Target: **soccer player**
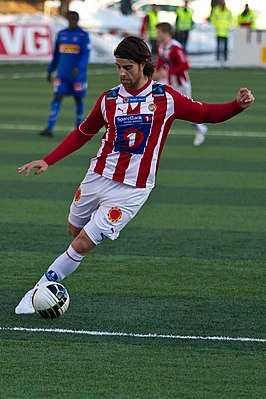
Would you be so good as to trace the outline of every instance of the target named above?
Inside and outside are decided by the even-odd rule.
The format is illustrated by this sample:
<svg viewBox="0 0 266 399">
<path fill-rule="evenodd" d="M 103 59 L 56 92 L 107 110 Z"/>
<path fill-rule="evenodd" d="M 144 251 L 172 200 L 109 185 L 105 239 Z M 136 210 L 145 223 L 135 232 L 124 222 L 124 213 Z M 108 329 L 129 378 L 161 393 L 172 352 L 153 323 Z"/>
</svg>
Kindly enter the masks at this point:
<svg viewBox="0 0 266 399">
<path fill-rule="evenodd" d="M 56 40 L 53 58 L 48 68 L 47 81 L 52 82 L 52 73 L 57 69 L 57 76 L 54 81 L 54 97 L 50 104 L 50 107 L 47 127 L 39 135 L 53 137 L 53 130 L 57 121 L 61 107 L 63 97 L 71 95 L 75 98 L 76 116 L 75 124 L 76 128 L 82 122 L 83 118 L 84 107 L 83 100 L 86 95 L 87 87 L 87 67 L 90 55 L 90 38 L 89 34 L 78 26 L 79 14 L 74 11 L 68 11 L 67 16 L 69 27 L 58 32 Z"/>
<path fill-rule="evenodd" d="M 159 44 L 158 47 L 157 54 L 156 71 L 154 76 L 158 76 L 159 82 L 167 84 L 187 97 L 191 97 L 191 84 L 188 71 L 190 67 L 182 45 L 176 40 L 172 39 L 172 28 L 170 24 L 165 22 L 159 23 L 156 27 L 157 31 L 157 40 Z M 193 145 L 198 146 L 204 143 L 208 130 L 207 126 L 203 124 L 192 123 L 196 130 L 196 134 L 194 138 Z"/>
<path fill-rule="evenodd" d="M 40 160 L 36 160 L 19 167 L 18 172 L 29 174 L 32 169 L 36 169 L 35 175 L 46 172 L 49 167 L 83 146 L 105 126 L 106 130 L 102 138 L 102 143 L 96 156 L 92 159 L 85 177 L 77 191 L 71 206 L 68 221 L 68 231 L 75 237 L 68 248 L 52 263 L 36 285 L 49 281 L 59 282 L 76 270 L 85 256 L 105 239 L 115 240 L 121 231 L 136 214 L 148 198 L 155 184 L 155 178 L 164 144 L 174 119 L 181 119 L 197 123 L 207 122 L 216 123 L 224 121 L 238 114 L 254 102 L 253 94 L 246 88 L 239 89 L 235 100 L 222 104 L 209 104 L 194 101 L 168 86 L 156 82 L 151 79 L 154 72 L 151 53 L 146 43 L 138 37 L 128 36 L 120 42 L 114 52 L 120 84 L 106 91 L 98 98 L 93 109 L 84 122 L 70 133 L 53 151 Z M 18 314 L 34 313 L 32 302 L 33 288 L 26 293 L 14 311 Z"/>
</svg>

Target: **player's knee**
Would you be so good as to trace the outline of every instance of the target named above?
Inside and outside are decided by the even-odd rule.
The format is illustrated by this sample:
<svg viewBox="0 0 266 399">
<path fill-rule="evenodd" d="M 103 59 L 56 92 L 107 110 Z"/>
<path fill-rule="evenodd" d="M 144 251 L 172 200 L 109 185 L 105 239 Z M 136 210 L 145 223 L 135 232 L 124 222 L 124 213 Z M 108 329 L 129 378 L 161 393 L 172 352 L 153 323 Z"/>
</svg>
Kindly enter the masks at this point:
<svg viewBox="0 0 266 399">
<path fill-rule="evenodd" d="M 81 229 L 74 226 L 69 222 L 67 224 L 67 230 L 71 236 L 72 235 L 74 238 L 77 237 L 81 230 Z"/>
<path fill-rule="evenodd" d="M 75 250 L 75 251 L 84 256 L 92 249 L 96 246 L 95 245 L 90 238 L 83 229 L 81 231 L 75 239 L 73 240 L 72 245 L 72 246 Z"/>
</svg>

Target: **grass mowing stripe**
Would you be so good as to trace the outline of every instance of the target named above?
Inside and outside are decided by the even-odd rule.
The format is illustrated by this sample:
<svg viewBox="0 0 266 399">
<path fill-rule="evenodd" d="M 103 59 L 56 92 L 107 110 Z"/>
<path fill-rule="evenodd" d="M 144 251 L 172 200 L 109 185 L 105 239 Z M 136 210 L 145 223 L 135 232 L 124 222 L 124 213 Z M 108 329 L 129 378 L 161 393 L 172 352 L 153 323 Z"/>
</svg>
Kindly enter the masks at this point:
<svg viewBox="0 0 266 399">
<path fill-rule="evenodd" d="M 216 188 L 223 187 L 228 188 L 240 189 L 265 189 L 265 173 L 239 172 L 223 172 L 201 171 L 195 171 L 192 173 L 188 171 L 174 171 L 166 169 L 161 169 L 157 177 L 157 181 L 156 190 L 160 190 L 160 186 L 177 187 Z M 57 183 L 61 185 L 63 183 L 72 183 L 74 188 L 80 182 L 81 182 L 88 168 L 65 166 L 59 165 L 55 167 L 47 173 L 42 174 L 37 177 L 32 175 L 28 178 L 17 173 L 17 165 L 10 165 L 0 168 L 0 181 L 24 182 L 25 185 L 33 182 L 36 183 Z"/>
<path fill-rule="evenodd" d="M 251 206 L 262 206 L 266 205 L 266 189 L 250 189 L 224 188 L 214 187 L 210 188 L 186 187 L 171 187 L 161 185 L 154 190 L 149 199 L 149 203 L 154 203 L 196 205 L 228 205 Z M 45 182 L 29 181 L 25 183 L 25 181 L 17 181 L 15 185 L 14 182 L 0 181 L 2 192 L 2 198 L 19 199 L 43 200 L 47 199 L 60 200 L 71 199 L 75 194 L 79 181 L 76 184 L 63 182 Z"/>
<path fill-rule="evenodd" d="M 100 250 L 92 253 L 99 256 L 108 256 L 109 253 L 113 256 L 138 256 L 147 262 L 146 257 L 149 256 L 153 259 L 156 257 L 163 258 L 189 259 L 189 258 L 220 260 L 224 259 L 239 260 L 266 260 L 266 251 L 265 247 L 266 233 L 235 231 L 204 230 L 182 229 L 174 226 L 170 228 L 159 229 L 155 228 L 129 228 L 121 233 L 119 244 L 107 241 L 102 244 Z M 34 237 L 34 251 L 50 253 L 57 253 L 65 249 L 70 239 L 64 224 L 58 225 L 49 224 L 45 226 L 32 223 L 27 225 L 13 222 L 8 224 L 1 222 L 0 227 L 5 233 L 1 239 L 1 247 L 2 251 L 12 251 L 16 252 L 23 251 L 32 252 L 33 248 L 30 237 Z M 49 236 L 49 240 L 43 240 L 43 236 Z"/>
<path fill-rule="evenodd" d="M 187 335 L 187 336 L 167 334 L 148 333 L 148 334 L 139 333 L 117 332 L 99 331 L 77 330 L 54 329 L 42 328 L 35 328 L 13 327 L 0 327 L 0 330 L 19 331 L 41 332 L 56 333 L 79 334 L 85 335 L 102 336 L 116 336 L 121 337 L 144 338 L 151 338 L 156 339 L 158 338 L 180 340 L 178 339 L 193 340 L 204 340 L 227 341 L 250 342 L 255 342 L 266 343 L 266 339 L 262 338 L 242 337 L 234 337 L 212 336 L 193 336 Z"/>
<path fill-rule="evenodd" d="M 0 76 L 0 80 L 4 80 L 6 81 L 8 79 L 12 80 L 23 79 L 34 79 L 45 78 L 47 74 L 45 73 L 47 72 L 26 72 L 22 73 L 1 73 Z M 99 69 L 90 70 L 89 76 L 95 76 L 99 75 L 106 74 L 116 75 L 116 71 L 115 68 L 109 70 L 107 69 L 103 69 L 97 68 Z"/>
<path fill-rule="evenodd" d="M 243 131 L 225 130 L 221 129 L 221 130 L 212 131 L 207 138 L 214 136 L 219 137 L 235 137 L 266 138 L 266 133 L 263 131 L 259 132 L 249 131 Z M 0 126 L 0 130 L 20 130 L 24 131 L 31 130 L 36 132 L 40 131 L 43 127 L 42 125 L 6 124 L 1 123 Z M 193 136 L 193 131 L 187 131 L 187 132 L 182 129 L 171 129 L 168 135 L 175 135 L 180 136 L 178 135 Z M 58 124 L 55 131 L 62 131 L 67 132 L 72 130 L 72 125 L 64 126 Z"/>
<path fill-rule="evenodd" d="M 234 231 L 265 232 L 266 208 L 262 207 L 252 206 L 212 205 L 202 205 L 198 206 L 175 204 L 156 204 L 147 202 L 134 219 L 128 224 L 127 229 L 134 228 L 141 228 L 161 229 L 170 228 L 174 224 L 178 229 L 199 230 Z M 1 221 L 4 223 L 22 223 L 34 224 L 37 220 L 39 225 L 49 225 L 52 219 L 53 224 L 61 225 L 65 223 L 67 217 L 71 200 L 62 201 L 58 200 L 51 201 L 43 200 L 26 200 L 18 199 L 14 202 L 7 199 L 0 199 L 0 211 Z"/>
<path fill-rule="evenodd" d="M 134 256 L 145 257 L 147 256 L 165 258 L 163 257 L 181 259 L 187 258 L 210 259 L 253 260 L 255 261 L 266 260 L 266 255 L 265 246 L 266 234 L 250 232 L 231 232 L 190 230 L 168 229 L 144 229 L 140 235 L 138 229 L 131 228 L 121 234 L 121 247 L 112 243 L 106 242 L 102 245 L 100 255 L 97 250 L 95 254 L 99 256 L 106 256 L 110 253 L 115 256 Z M 21 237 L 29 237 L 34 236 L 34 250 L 42 252 L 55 253 L 65 250 L 69 237 L 64 226 L 47 226 L 47 227 L 32 225 L 27 226 L 15 224 L 11 224 L 5 229 L 6 233 L 2 240 L 2 250 L 9 251 L 32 251 L 32 240 L 21 240 Z M 45 234 L 49 235 L 49 240 L 43 242 L 42 238 Z M 129 241 L 132 245 L 127 245 Z"/>
<path fill-rule="evenodd" d="M 261 173 L 266 171 L 266 161 L 255 161 L 215 159 L 209 159 L 203 158 L 199 159 L 193 158 L 180 158 L 177 156 L 174 158 L 164 157 L 161 162 L 160 170 L 166 169 L 192 171 L 219 171 L 250 172 L 254 173 L 256 172 Z M 45 154 L 38 152 L 25 155 L 22 153 L 1 153 L 0 165 L 9 165 L 13 164 L 18 166 L 27 162 L 33 159 L 38 159 Z M 89 165 L 90 159 L 93 154 L 90 149 L 88 155 L 81 155 L 68 157 L 61 160 L 59 165 L 66 166 L 82 167 L 87 168 Z"/>
<path fill-rule="evenodd" d="M 205 321 L 210 317 L 209 327 L 212 323 L 226 334 L 226 327 L 223 320 L 226 316 L 230 321 L 230 328 L 236 324 L 236 330 L 243 329 L 243 334 L 253 334 L 250 329 L 255 328 L 254 333 L 261 334 L 266 330 L 264 313 L 265 303 L 265 260 L 220 259 L 179 257 L 174 258 L 151 255 L 143 256 L 129 254 L 119 255 L 110 255 L 110 251 L 93 252 L 85 259 L 75 275 L 64 283 L 69 290 L 71 297 L 71 312 L 69 318 L 62 319 L 62 326 L 66 326 L 75 319 L 84 316 L 84 320 L 76 325 L 84 324 L 93 318 L 99 324 L 99 315 L 105 318 L 109 312 L 111 325 L 115 319 L 125 322 L 125 318 L 132 318 L 135 311 L 136 322 L 145 319 L 145 324 L 155 323 L 150 318 L 152 314 L 159 314 L 161 319 L 156 321 L 158 327 L 165 328 L 164 324 L 174 327 L 189 329 L 194 333 L 196 328 L 203 328 Z M 12 321 L 12 325 L 17 322 L 17 317 L 13 313 L 13 309 L 27 288 L 32 286 L 62 250 L 53 253 L 45 252 L 31 252 L 30 257 L 26 250 L 19 253 L 12 251 L 0 253 L 1 263 L 7 265 L 1 274 L 1 287 L 0 298 L 3 304 L 0 316 L 0 325 Z M 16 283 L 10 279 L 10 275 L 18 276 Z M 18 264 L 22 264 L 20 268 L 21 274 L 18 273 Z M 106 323 L 97 328 L 106 328 Z M 193 315 L 199 320 L 192 321 Z M 199 324 L 204 314 L 204 321 Z M 163 313 L 167 307 L 167 314 Z M 30 318 L 25 320 L 30 323 Z"/>
</svg>

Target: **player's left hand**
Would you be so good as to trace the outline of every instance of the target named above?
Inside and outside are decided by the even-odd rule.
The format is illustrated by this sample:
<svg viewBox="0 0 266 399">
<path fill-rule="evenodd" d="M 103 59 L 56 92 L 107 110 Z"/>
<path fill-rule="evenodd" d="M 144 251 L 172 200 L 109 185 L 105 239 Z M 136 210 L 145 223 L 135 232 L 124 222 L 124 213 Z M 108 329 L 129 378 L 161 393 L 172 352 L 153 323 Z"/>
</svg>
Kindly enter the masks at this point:
<svg viewBox="0 0 266 399">
<path fill-rule="evenodd" d="M 48 164 L 43 160 L 37 160 L 26 164 L 18 168 L 18 172 L 19 174 L 25 171 L 26 172 L 26 176 L 29 176 L 31 170 L 33 169 L 37 169 L 34 174 L 38 175 L 38 174 L 46 172 L 46 171 L 48 168 Z"/>
<path fill-rule="evenodd" d="M 237 94 L 237 101 L 240 106 L 244 109 L 248 107 L 254 103 L 255 99 L 251 91 L 247 88 L 240 88 Z"/>
</svg>

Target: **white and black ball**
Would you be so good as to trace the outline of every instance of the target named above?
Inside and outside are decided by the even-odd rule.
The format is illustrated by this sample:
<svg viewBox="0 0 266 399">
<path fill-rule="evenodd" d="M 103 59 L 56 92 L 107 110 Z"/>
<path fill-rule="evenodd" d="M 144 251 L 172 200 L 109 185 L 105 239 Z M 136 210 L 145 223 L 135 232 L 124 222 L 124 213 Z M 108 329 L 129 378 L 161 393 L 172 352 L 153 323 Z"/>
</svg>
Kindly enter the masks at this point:
<svg viewBox="0 0 266 399">
<path fill-rule="evenodd" d="M 64 286 L 60 283 L 56 282 L 45 282 L 37 287 L 33 294 L 32 300 L 33 306 L 36 312 L 44 318 L 57 318 L 66 312 L 69 306 L 70 298 L 68 292 Z"/>
</svg>

